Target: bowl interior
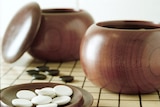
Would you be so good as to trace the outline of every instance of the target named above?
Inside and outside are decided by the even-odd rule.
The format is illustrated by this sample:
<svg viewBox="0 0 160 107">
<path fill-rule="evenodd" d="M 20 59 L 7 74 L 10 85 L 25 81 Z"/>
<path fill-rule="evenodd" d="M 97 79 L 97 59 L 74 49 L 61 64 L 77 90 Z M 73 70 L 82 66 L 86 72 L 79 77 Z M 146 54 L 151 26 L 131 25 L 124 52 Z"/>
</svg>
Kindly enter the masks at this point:
<svg viewBox="0 0 160 107">
<path fill-rule="evenodd" d="M 63 13 L 75 13 L 80 11 L 82 10 L 77 11 L 73 9 L 67 8 L 56 8 L 54 9 L 44 9 L 42 10 L 43 14 L 47 14 L 48 12 L 48 14 L 53 13 L 60 13 L 58 14 Z"/>
<path fill-rule="evenodd" d="M 129 21 L 130 20 L 126 21 L 111 21 L 101 22 L 96 25 L 107 28 L 118 29 L 123 29 L 128 30 L 126 29 L 131 30 L 139 30 L 139 29 L 141 30 L 144 29 L 142 30 L 147 29 L 151 29 L 149 30 L 154 29 L 160 29 L 160 24 L 156 24 L 148 21 L 131 21 L 133 20 Z"/>
</svg>

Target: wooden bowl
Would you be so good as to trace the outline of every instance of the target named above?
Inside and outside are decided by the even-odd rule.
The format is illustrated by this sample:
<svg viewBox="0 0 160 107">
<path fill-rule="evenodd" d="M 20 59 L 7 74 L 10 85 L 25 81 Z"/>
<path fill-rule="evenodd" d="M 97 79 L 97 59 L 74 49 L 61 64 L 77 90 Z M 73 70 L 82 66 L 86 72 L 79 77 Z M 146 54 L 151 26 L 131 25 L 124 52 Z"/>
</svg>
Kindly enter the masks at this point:
<svg viewBox="0 0 160 107">
<path fill-rule="evenodd" d="M 11 63 L 16 61 L 17 60 L 27 51 L 35 58 L 46 61 L 51 61 L 56 62 L 67 61 L 78 60 L 80 55 L 79 54 L 81 40 L 89 26 L 93 23 L 93 19 L 89 13 L 87 11 L 83 10 L 75 11 L 77 10 L 67 8 L 63 9 L 64 8 L 56 9 L 41 9 L 39 5 L 37 3 L 33 2 L 26 5 L 21 9 L 16 14 L 11 21 L 6 30 L 6 32 L 3 39 L 2 48 L 2 55 L 5 61 Z"/>
<path fill-rule="evenodd" d="M 87 31 L 82 41 L 81 46 L 80 57 L 83 69 L 88 79 L 97 85 L 103 88 L 110 90 L 114 92 L 131 94 L 144 93 L 149 93 L 160 89 L 160 24 L 156 24 L 152 22 L 146 21 L 124 20 L 118 20 L 116 21 L 112 21 L 100 22 L 92 25 Z"/>
<path fill-rule="evenodd" d="M 16 97 L 16 93 L 20 90 L 26 89 L 28 90 L 35 91 L 33 90 L 38 89 L 46 87 L 53 87 L 57 85 L 61 85 L 63 84 L 52 83 L 48 83 L 42 82 L 44 83 L 32 83 L 24 84 L 16 85 L 5 88 L 1 90 L 0 103 L 2 107 L 13 107 L 12 103 L 11 103 L 13 99 L 17 98 Z M 83 89 L 73 86 L 69 85 L 66 85 L 71 88 L 72 88 L 73 92 L 73 95 L 70 97 L 72 98 L 69 104 L 62 106 L 65 107 L 91 107 L 92 103 L 93 103 L 93 99 L 92 95 Z"/>
<path fill-rule="evenodd" d="M 33 57 L 43 60 L 52 61 L 67 61 L 78 60 L 80 55 L 79 56 L 80 46 L 81 40 L 89 26 L 92 24 L 93 24 L 93 20 L 89 13 L 83 10 L 77 11 L 76 11 L 72 9 L 65 9 L 61 8 L 63 9 L 48 9 L 42 10 L 42 15 L 41 24 L 38 32 L 37 35 L 32 44 L 30 47 L 29 52 Z"/>
</svg>

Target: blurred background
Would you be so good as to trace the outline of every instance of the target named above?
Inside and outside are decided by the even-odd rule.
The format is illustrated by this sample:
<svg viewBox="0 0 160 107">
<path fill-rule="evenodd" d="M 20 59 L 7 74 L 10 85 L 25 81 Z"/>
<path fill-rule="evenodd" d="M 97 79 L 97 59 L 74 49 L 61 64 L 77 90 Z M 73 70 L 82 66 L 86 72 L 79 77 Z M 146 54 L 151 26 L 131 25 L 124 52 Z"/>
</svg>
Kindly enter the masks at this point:
<svg viewBox="0 0 160 107">
<path fill-rule="evenodd" d="M 160 23 L 160 0 L 0 0 L 0 38 L 2 38 L 9 23 L 12 18 L 18 10 L 24 6 L 24 5 L 33 1 L 35 1 L 39 4 L 42 9 L 47 8 L 62 8 L 62 7 L 66 8 L 83 9 L 89 12 L 93 17 L 95 21 L 96 22 L 112 20 L 128 20 L 126 19 L 135 20 L 145 20 L 152 21 L 156 23 Z"/>
</svg>

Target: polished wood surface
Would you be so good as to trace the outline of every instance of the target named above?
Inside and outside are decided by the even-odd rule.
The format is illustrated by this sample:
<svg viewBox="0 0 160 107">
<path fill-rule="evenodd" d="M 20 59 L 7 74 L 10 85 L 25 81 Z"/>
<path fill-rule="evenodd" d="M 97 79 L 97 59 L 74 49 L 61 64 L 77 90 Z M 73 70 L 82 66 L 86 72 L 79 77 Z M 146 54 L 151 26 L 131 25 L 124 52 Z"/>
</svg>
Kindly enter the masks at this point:
<svg viewBox="0 0 160 107">
<path fill-rule="evenodd" d="M 88 30 L 82 42 L 81 49 L 81 58 L 82 66 L 87 77 L 94 83 L 99 86 L 115 92 L 134 94 L 139 93 L 149 93 L 160 89 L 160 25 L 149 22 L 137 21 L 112 21 L 110 22 L 104 22 L 92 25 Z"/>
<path fill-rule="evenodd" d="M 3 58 L 4 58 L 6 62 L 10 62 L 10 63 L 14 62 L 22 56 L 24 52 L 26 52 L 32 43 L 35 37 L 39 27 L 41 19 L 41 11 L 39 5 L 36 3 L 30 3 L 26 5 L 18 11 L 9 24 L 4 35 L 3 39 L 2 48 L 2 52 Z"/>
</svg>

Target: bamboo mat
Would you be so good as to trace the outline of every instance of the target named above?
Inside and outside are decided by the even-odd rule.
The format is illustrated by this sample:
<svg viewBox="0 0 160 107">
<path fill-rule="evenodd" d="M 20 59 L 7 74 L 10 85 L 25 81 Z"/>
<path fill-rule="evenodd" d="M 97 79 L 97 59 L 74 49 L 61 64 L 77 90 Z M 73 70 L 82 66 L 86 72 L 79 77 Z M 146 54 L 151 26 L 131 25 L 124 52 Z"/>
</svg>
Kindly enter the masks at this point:
<svg viewBox="0 0 160 107">
<path fill-rule="evenodd" d="M 111 92 L 107 90 L 102 89 L 98 87 L 93 84 L 86 78 L 82 68 L 81 67 L 80 61 L 75 61 L 59 63 L 41 62 L 43 61 L 33 60 L 28 54 L 24 54 L 26 55 L 23 55 L 21 59 L 20 59 L 15 63 L 11 64 L 5 63 L 1 56 L 1 63 L 0 67 L 1 67 L 0 77 L 1 81 L 1 85 L 0 88 L 3 89 L 3 88 L 17 84 L 29 83 L 40 82 L 49 82 L 58 83 L 67 84 L 75 86 L 82 88 L 91 93 L 94 99 L 94 101 L 92 107 L 160 107 L 160 92 L 155 92 L 150 94 L 136 95 L 131 95 L 119 94 Z M 43 66 L 41 65 L 45 65 L 50 67 L 50 69 L 59 69 L 60 71 L 60 75 L 70 75 L 74 76 L 74 81 L 70 83 L 66 83 L 61 80 L 60 80 L 59 76 L 47 76 L 47 79 L 45 80 L 33 80 L 33 78 L 32 77 L 28 75 L 26 71 L 31 69 L 35 69 L 36 66 Z"/>
</svg>

